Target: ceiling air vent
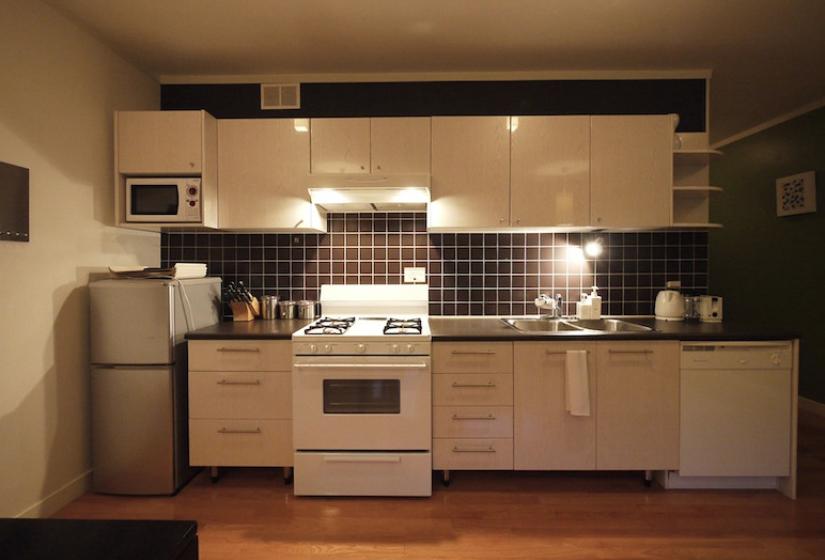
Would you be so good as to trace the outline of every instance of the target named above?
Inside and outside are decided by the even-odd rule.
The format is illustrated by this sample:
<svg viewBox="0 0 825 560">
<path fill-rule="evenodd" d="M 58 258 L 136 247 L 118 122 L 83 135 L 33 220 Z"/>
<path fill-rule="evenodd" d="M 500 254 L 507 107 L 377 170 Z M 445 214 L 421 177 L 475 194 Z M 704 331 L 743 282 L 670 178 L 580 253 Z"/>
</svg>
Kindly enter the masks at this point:
<svg viewBox="0 0 825 560">
<path fill-rule="evenodd" d="M 261 84 L 261 88 L 260 97 L 262 110 L 269 109 L 296 109 L 300 108 L 300 83 L 294 83 L 292 84 Z"/>
</svg>

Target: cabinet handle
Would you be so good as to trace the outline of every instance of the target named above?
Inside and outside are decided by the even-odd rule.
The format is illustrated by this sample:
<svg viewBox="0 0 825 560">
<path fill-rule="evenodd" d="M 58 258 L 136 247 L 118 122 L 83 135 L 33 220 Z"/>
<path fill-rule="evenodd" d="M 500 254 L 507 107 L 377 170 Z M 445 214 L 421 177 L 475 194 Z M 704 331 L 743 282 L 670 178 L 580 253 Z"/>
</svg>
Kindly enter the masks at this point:
<svg viewBox="0 0 825 560">
<path fill-rule="evenodd" d="M 236 348 L 224 347 L 220 347 L 216 349 L 219 352 L 243 353 L 259 353 L 260 349 L 256 347 L 254 348 Z"/>
<path fill-rule="evenodd" d="M 546 350 L 545 353 L 547 355 L 565 355 L 568 353 L 565 351 L 554 351 Z"/>
<path fill-rule="evenodd" d="M 223 434 L 260 434 L 262 430 L 258 427 L 253 430 L 236 430 L 224 428 L 220 428 L 216 433 Z"/>
<path fill-rule="evenodd" d="M 219 385 L 226 385 L 249 386 L 257 386 L 261 385 L 261 381 L 257 379 L 253 381 L 230 381 L 226 379 L 222 379 L 216 382 Z"/>
<path fill-rule="evenodd" d="M 484 384 L 474 384 L 468 383 L 464 384 L 453 382 L 452 385 L 453 388 L 494 388 L 496 387 L 495 383 L 491 382 Z"/>
<path fill-rule="evenodd" d="M 649 349 L 631 350 L 620 350 L 608 349 L 608 353 L 613 354 L 652 354 L 655 352 Z"/>
<path fill-rule="evenodd" d="M 455 445 L 452 450 L 455 453 L 494 453 L 497 451 L 491 446 L 485 449 L 481 449 L 461 448 Z"/>
<path fill-rule="evenodd" d="M 453 415 L 452 418 L 454 421 L 467 420 L 494 420 L 497 418 L 491 413 L 486 416 L 460 416 L 456 414 Z"/>
<path fill-rule="evenodd" d="M 460 356 L 492 356 L 496 355 L 496 352 L 488 351 L 460 351 L 454 350 L 451 355 Z"/>
</svg>

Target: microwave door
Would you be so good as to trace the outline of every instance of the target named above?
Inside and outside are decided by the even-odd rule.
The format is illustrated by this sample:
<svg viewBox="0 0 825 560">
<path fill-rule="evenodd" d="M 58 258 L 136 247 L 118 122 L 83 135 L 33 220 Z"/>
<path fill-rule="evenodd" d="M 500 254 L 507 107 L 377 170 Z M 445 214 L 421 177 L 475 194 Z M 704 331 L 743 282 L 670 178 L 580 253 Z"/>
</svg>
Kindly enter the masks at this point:
<svg viewBox="0 0 825 560">
<path fill-rule="evenodd" d="M 165 184 L 138 184 L 131 184 L 130 201 L 130 215 L 140 220 L 139 216 L 156 217 L 174 217 L 179 214 L 180 200 L 178 185 L 173 183 Z"/>
</svg>

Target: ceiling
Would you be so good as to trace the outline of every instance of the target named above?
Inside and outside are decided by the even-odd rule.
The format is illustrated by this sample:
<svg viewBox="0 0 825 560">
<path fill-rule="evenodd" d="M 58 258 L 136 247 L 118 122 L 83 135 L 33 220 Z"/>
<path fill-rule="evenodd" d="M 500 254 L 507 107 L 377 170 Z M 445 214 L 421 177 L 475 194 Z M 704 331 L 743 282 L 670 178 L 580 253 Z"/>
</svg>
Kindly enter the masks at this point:
<svg viewBox="0 0 825 560">
<path fill-rule="evenodd" d="M 336 79 L 332 74 L 393 74 L 439 75 L 438 80 L 453 77 L 507 77 L 506 72 L 533 72 L 550 77 L 572 73 L 615 71 L 627 76 L 653 71 L 712 70 L 711 111 L 712 140 L 717 141 L 825 97 L 825 0 L 345 0 L 45 0 L 71 18 L 85 25 L 122 55 L 163 82 L 190 81 L 206 82 L 280 75 L 305 75 L 306 80 Z"/>
</svg>

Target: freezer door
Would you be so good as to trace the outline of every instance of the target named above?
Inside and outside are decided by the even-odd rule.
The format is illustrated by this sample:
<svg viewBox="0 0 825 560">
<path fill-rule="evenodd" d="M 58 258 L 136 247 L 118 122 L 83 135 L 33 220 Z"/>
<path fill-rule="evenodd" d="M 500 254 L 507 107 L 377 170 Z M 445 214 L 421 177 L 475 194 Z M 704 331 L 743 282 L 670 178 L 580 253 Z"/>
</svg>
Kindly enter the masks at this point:
<svg viewBox="0 0 825 560">
<path fill-rule="evenodd" d="M 118 368 L 98 367 L 91 371 L 93 488 L 96 492 L 139 495 L 172 494 L 176 491 L 175 474 L 174 377 L 172 367 L 142 368 Z"/>
<path fill-rule="evenodd" d="M 128 364 L 132 365 L 167 364 L 174 362 L 173 346 L 174 304 L 173 286 L 167 281 L 144 280 L 105 280 L 90 284 L 91 362 L 95 364 Z"/>
</svg>

